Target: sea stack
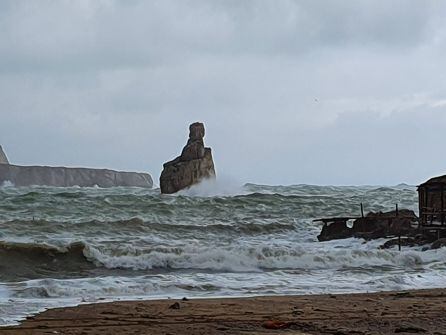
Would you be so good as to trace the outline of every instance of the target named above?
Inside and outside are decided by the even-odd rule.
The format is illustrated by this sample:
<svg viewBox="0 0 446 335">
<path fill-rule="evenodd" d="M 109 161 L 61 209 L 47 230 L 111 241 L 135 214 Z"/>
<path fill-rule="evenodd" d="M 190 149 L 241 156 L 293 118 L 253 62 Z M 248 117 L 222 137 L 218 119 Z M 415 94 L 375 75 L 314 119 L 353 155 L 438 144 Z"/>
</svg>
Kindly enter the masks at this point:
<svg viewBox="0 0 446 335">
<path fill-rule="evenodd" d="M 204 146 L 205 127 L 203 123 L 197 122 L 189 125 L 189 139 L 180 156 L 169 162 L 164 163 L 162 172 L 160 178 L 160 183 L 161 193 L 166 194 L 172 194 L 196 184 L 205 179 L 215 178 L 215 169 L 211 149 Z"/>
<path fill-rule="evenodd" d="M 6 155 L 3 150 L 1 144 L 0 147 L 0 164 L 9 164 L 9 162 Z"/>
</svg>

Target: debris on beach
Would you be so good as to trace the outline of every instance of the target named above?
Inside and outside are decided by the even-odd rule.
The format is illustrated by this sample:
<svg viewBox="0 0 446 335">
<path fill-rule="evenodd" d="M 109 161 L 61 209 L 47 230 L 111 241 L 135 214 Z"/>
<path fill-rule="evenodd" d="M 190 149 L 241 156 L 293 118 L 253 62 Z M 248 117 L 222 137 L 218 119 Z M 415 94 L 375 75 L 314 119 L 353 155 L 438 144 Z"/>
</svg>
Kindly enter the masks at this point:
<svg viewBox="0 0 446 335">
<path fill-rule="evenodd" d="M 168 307 L 170 308 L 168 309 L 180 309 L 180 304 L 177 302 L 176 302 Z"/>
<path fill-rule="evenodd" d="M 290 327 L 292 323 L 288 322 L 284 322 L 276 320 L 269 320 L 263 323 L 263 328 L 273 330 L 285 329 Z"/>
</svg>

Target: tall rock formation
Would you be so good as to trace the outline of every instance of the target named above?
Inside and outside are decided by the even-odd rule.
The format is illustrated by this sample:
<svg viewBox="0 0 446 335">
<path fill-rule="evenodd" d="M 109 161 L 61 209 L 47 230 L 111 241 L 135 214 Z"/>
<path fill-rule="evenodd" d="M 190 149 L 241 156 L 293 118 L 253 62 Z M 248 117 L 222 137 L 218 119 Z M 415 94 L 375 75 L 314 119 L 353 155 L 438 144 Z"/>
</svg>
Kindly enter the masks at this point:
<svg viewBox="0 0 446 335">
<path fill-rule="evenodd" d="M 1 144 L 0 147 L 0 164 L 9 164 L 9 162 L 6 155 L 3 150 Z"/>
<path fill-rule="evenodd" d="M 199 182 L 204 179 L 215 178 L 215 171 L 211 148 L 205 148 L 204 143 L 205 129 L 203 123 L 196 122 L 190 125 L 189 130 L 189 139 L 180 156 L 169 162 L 164 163 L 162 172 L 160 178 L 160 183 L 161 193 L 170 194 L 177 192 Z"/>
</svg>

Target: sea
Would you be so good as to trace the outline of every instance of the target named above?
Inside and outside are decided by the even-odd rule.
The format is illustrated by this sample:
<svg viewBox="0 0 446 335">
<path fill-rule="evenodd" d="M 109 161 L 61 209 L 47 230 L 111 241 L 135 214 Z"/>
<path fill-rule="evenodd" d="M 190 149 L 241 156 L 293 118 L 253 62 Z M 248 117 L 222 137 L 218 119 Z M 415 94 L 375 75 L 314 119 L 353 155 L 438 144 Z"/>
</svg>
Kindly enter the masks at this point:
<svg viewBox="0 0 446 335">
<path fill-rule="evenodd" d="M 310 185 L 274 186 L 250 184 L 230 185 L 220 181 L 207 181 L 174 195 L 161 195 L 159 189 L 127 188 L 86 188 L 16 187 L 7 184 L 0 187 L 0 325 L 12 325 L 28 316 L 50 308 L 109 301 L 168 298 L 190 298 L 366 292 L 442 287 L 446 280 L 446 249 L 422 251 L 422 247 L 384 250 L 379 248 L 386 240 L 367 241 L 353 238 L 318 243 L 321 224 L 312 220 L 323 217 L 360 215 L 360 203 L 366 211 L 387 211 L 399 207 L 418 211 L 416 186 L 402 184 L 395 186 L 319 186 Z"/>
</svg>

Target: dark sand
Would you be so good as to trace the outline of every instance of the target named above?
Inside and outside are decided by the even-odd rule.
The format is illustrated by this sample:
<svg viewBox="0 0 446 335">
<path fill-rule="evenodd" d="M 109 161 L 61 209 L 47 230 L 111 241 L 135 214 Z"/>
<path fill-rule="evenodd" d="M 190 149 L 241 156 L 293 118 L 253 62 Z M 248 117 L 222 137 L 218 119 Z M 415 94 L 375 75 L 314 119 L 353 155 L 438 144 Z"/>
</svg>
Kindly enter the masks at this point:
<svg viewBox="0 0 446 335">
<path fill-rule="evenodd" d="M 416 291 L 343 295 L 294 296 L 193 300 L 186 301 L 171 300 L 120 302 L 86 305 L 70 308 L 53 309 L 30 318 L 17 327 L 0 328 L 0 335 L 13 334 L 172 334 L 336 334 L 446 334 L 446 289 L 433 289 Z M 179 302 L 179 309 L 168 308 L 175 302 Z M 283 328 L 274 330 L 264 326 Z"/>
</svg>

